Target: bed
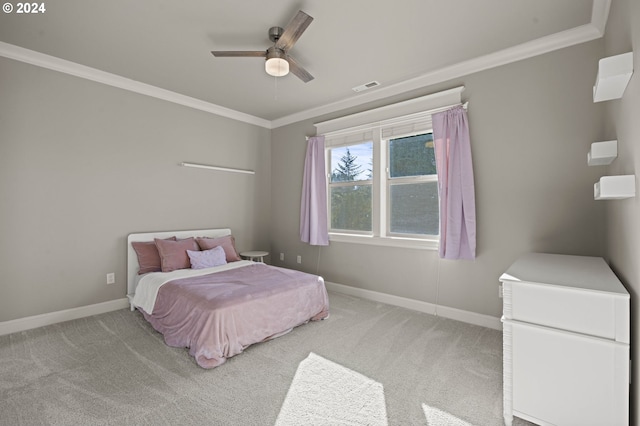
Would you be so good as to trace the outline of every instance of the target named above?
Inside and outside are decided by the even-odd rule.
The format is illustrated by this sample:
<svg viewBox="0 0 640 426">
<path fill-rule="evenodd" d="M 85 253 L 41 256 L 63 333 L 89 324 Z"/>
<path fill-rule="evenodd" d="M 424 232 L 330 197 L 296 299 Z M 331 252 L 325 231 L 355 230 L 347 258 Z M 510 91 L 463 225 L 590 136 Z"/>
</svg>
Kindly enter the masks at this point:
<svg viewBox="0 0 640 426">
<path fill-rule="evenodd" d="M 206 230 L 174 231 L 129 234 L 127 241 L 127 291 L 132 310 L 138 309 L 155 330 L 163 334 L 165 342 L 171 347 L 185 347 L 203 369 L 217 367 L 252 344 L 269 340 L 287 333 L 297 326 L 329 317 L 328 297 L 322 277 L 302 272 L 240 259 L 230 229 L 204 229 Z M 150 267 L 140 247 L 146 250 L 156 248 L 161 262 L 161 271 Z M 200 259 L 208 259 L 215 255 L 227 262 L 201 265 Z M 181 267 L 186 253 L 194 269 Z M 192 239 L 197 242 L 196 249 L 184 253 L 181 248 L 192 245 Z"/>
</svg>

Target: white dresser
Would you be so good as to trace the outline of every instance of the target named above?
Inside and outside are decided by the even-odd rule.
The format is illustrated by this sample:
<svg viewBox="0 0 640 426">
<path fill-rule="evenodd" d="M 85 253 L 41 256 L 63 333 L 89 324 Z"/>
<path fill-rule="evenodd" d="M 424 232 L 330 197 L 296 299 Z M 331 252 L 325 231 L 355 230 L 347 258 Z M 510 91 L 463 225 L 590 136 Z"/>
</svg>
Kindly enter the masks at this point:
<svg viewBox="0 0 640 426">
<path fill-rule="evenodd" d="M 503 349 L 504 417 L 506 425 L 511 425 L 514 416 L 542 425 L 600 426 L 629 425 L 629 389 L 630 295 L 602 258 L 532 253 L 520 257 L 501 277 L 503 300 Z"/>
</svg>

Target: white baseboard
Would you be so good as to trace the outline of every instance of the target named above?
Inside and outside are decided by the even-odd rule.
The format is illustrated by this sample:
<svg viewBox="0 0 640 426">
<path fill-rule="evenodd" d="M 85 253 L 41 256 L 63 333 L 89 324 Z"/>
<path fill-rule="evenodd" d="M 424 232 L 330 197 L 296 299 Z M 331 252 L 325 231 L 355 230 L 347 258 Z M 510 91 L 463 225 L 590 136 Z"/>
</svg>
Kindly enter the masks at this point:
<svg viewBox="0 0 640 426">
<path fill-rule="evenodd" d="M 458 309 L 434 304 L 417 300 L 359 288 L 344 285 L 330 282 L 325 282 L 327 290 L 340 293 L 401 307 L 468 323 L 497 330 L 502 330 L 502 324 L 499 318 Z"/>
<path fill-rule="evenodd" d="M 7 321 L 0 322 L 0 335 L 4 335 L 27 330 L 57 323 L 95 315 L 130 307 L 127 297 L 106 302 L 64 310 Z"/>
<path fill-rule="evenodd" d="M 434 304 L 417 300 L 344 285 L 330 282 L 325 282 L 327 289 L 334 292 L 355 296 L 374 301 L 388 304 L 460 321 L 497 330 L 502 330 L 502 325 L 499 318 L 444 306 L 438 306 Z M 0 322 L 0 335 L 4 335 L 36 328 L 57 323 L 109 312 L 130 307 L 127 297 L 106 302 L 75 308 L 38 315 L 8 321 Z"/>
</svg>

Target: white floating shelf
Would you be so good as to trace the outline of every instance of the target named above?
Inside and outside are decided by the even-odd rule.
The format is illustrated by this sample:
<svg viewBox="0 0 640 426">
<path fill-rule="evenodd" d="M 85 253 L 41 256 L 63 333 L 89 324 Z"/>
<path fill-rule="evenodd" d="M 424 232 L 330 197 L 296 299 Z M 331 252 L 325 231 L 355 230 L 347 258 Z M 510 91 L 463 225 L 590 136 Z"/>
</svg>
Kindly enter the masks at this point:
<svg viewBox="0 0 640 426">
<path fill-rule="evenodd" d="M 600 59 L 598 68 L 598 72 L 595 85 L 593 89 L 593 98 L 594 102 L 604 101 L 621 98 L 633 73 L 633 51 L 623 54 Z"/>
<path fill-rule="evenodd" d="M 591 149 L 587 155 L 588 165 L 592 166 L 609 165 L 617 156 L 617 140 L 611 140 L 613 141 L 596 142 L 591 144 Z"/>
<path fill-rule="evenodd" d="M 635 175 L 622 175 L 618 176 L 602 176 L 598 182 L 594 184 L 594 199 L 597 200 L 622 199 L 635 197 Z"/>
</svg>

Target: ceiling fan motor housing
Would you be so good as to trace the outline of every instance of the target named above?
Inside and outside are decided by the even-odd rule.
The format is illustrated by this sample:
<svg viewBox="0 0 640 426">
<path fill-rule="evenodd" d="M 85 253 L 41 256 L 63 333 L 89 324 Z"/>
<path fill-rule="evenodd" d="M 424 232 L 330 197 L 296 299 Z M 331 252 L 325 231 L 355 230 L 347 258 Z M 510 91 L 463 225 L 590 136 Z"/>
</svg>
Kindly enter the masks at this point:
<svg viewBox="0 0 640 426">
<path fill-rule="evenodd" d="M 269 38 L 273 43 L 277 42 L 282 35 L 284 31 L 285 30 L 281 27 L 276 26 L 269 28 L 268 34 Z"/>
<path fill-rule="evenodd" d="M 272 58 L 280 58 L 286 60 L 286 55 L 284 51 L 274 46 L 271 47 L 266 50 L 266 59 L 268 60 Z"/>
</svg>

